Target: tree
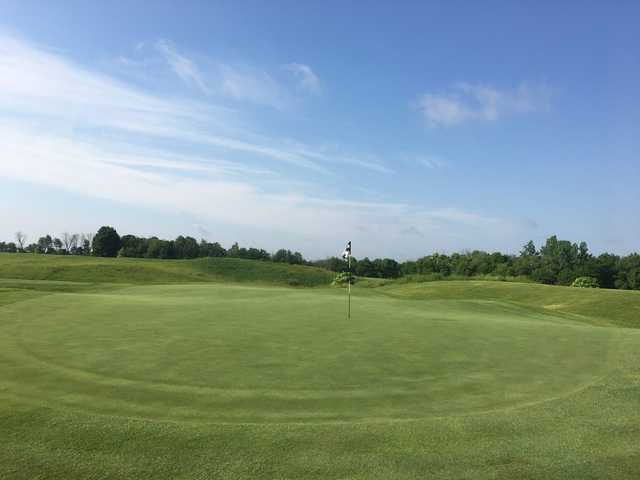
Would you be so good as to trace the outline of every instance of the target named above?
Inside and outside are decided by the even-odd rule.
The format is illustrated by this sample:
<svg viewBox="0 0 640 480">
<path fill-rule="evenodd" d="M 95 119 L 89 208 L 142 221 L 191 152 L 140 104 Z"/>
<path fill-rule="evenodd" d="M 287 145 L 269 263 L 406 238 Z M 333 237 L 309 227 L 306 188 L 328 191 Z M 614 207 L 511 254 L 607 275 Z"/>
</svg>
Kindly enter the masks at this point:
<svg viewBox="0 0 640 480">
<path fill-rule="evenodd" d="M 325 259 L 321 260 L 314 261 L 313 265 L 332 271 L 337 272 L 341 272 L 347 270 L 347 263 L 344 259 L 340 258 L 333 256 L 335 257 L 329 257 Z"/>
<path fill-rule="evenodd" d="M 223 257 L 227 255 L 227 251 L 217 242 L 213 243 L 209 243 L 202 238 L 199 247 L 199 251 L 198 255 L 201 257 Z"/>
<path fill-rule="evenodd" d="M 530 239 L 523 247 L 520 253 L 520 256 L 523 257 L 534 256 L 538 253 L 535 246 L 534 242 Z"/>
<path fill-rule="evenodd" d="M 598 280 L 599 283 L 602 288 L 615 288 L 616 274 L 618 270 L 618 264 L 620 260 L 618 256 L 606 253 L 603 253 L 596 258 L 595 261 L 594 275 Z"/>
<path fill-rule="evenodd" d="M 189 236 L 185 237 L 181 236 L 178 236 L 175 241 L 175 254 L 177 258 L 196 258 L 199 253 L 199 246 L 195 238 Z"/>
<path fill-rule="evenodd" d="M 569 285 L 575 279 L 578 260 L 579 247 L 574 243 L 564 240 L 558 240 L 555 235 L 548 238 L 545 244 L 540 250 L 542 261 L 542 265 L 533 272 L 534 278 L 544 279 L 542 283 L 547 283 Z"/>
<path fill-rule="evenodd" d="M 288 263 L 291 252 L 285 249 L 281 249 L 277 251 L 272 255 L 272 260 L 273 262 L 284 263 Z"/>
<path fill-rule="evenodd" d="M 74 253 L 77 247 L 78 239 L 78 234 L 70 234 L 67 232 L 62 233 L 62 243 L 65 251 L 69 254 Z"/>
<path fill-rule="evenodd" d="M 400 269 L 401 267 L 401 275 L 409 275 L 416 274 L 417 272 L 417 263 L 414 261 L 406 261 L 401 264 Z"/>
<path fill-rule="evenodd" d="M 94 234 L 90 232 L 82 235 L 83 237 L 82 244 L 83 254 L 86 255 L 91 255 L 92 253 L 92 247 L 94 235 Z"/>
<path fill-rule="evenodd" d="M 45 254 L 53 252 L 53 241 L 50 235 L 48 235 L 39 238 L 37 244 L 37 250 L 36 248 L 37 253 Z"/>
<path fill-rule="evenodd" d="M 17 250 L 16 244 L 12 242 L 4 243 L 6 242 L 0 242 L 0 252 L 13 253 L 15 253 Z"/>
<path fill-rule="evenodd" d="M 227 251 L 227 256 L 233 258 L 237 258 L 241 256 L 240 248 L 237 242 L 234 242 L 232 246 Z"/>
<path fill-rule="evenodd" d="M 19 231 L 15 233 L 15 237 L 19 248 L 19 251 L 24 251 L 24 246 L 26 242 L 27 238 L 27 237 L 23 232 Z"/>
<path fill-rule="evenodd" d="M 62 241 L 60 238 L 56 237 L 55 239 L 54 237 L 53 244 L 54 248 L 57 253 L 62 253 L 63 242 Z"/>
<path fill-rule="evenodd" d="M 640 254 L 632 254 L 620 259 L 618 271 L 615 282 L 616 288 L 627 289 L 640 290 Z"/>
<path fill-rule="evenodd" d="M 92 246 L 93 256 L 110 257 L 116 257 L 121 245 L 121 241 L 120 237 L 115 229 L 109 226 L 102 226 L 93 238 Z"/>
</svg>

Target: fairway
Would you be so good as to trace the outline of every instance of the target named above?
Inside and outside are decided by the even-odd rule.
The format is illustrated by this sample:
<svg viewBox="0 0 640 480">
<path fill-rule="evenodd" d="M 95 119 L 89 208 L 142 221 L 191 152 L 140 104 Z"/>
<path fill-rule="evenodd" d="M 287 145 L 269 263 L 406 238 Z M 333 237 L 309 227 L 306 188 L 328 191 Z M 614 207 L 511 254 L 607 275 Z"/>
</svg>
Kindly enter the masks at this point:
<svg viewBox="0 0 640 480">
<path fill-rule="evenodd" d="M 422 478 L 427 473 L 436 478 L 602 478 L 615 471 L 617 478 L 636 478 L 640 470 L 640 367 L 640 337 L 637 330 L 616 326 L 639 321 L 640 295 L 634 292 L 590 292 L 533 285 L 486 282 L 441 282 L 355 289 L 352 319 L 346 320 L 344 290 L 226 283 L 96 286 L 71 282 L 2 280 L 0 284 L 0 478 Z M 612 318 L 584 315 L 591 302 L 607 305 Z"/>
</svg>

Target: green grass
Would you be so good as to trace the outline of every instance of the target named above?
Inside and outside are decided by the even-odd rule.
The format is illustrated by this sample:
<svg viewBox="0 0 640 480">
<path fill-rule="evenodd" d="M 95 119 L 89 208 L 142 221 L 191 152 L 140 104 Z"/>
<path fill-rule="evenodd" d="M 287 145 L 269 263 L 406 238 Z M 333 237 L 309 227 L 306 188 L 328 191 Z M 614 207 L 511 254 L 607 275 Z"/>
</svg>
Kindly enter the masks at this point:
<svg viewBox="0 0 640 480">
<path fill-rule="evenodd" d="M 0 479 L 146 478 L 151 479 L 309 479 L 568 479 L 640 479 L 640 293 L 499 282 L 457 281 L 418 283 L 392 283 L 374 288 L 354 287 L 353 317 L 346 321 L 343 289 L 285 287 L 293 270 L 305 280 L 300 285 L 320 285 L 321 270 L 235 261 L 179 262 L 84 259 L 0 257 L 0 367 Z M 159 282 L 173 271 L 193 279 Z M 165 272 L 148 284 L 144 282 L 153 271 Z M 137 264 L 143 272 L 124 273 Z"/>
<path fill-rule="evenodd" d="M 0 279 L 19 279 L 64 281 L 98 283 L 158 284 L 223 281 L 259 283 L 309 287 L 329 284 L 336 274 L 319 268 L 295 265 L 230 258 L 202 258 L 190 260 L 166 260 L 123 258 L 116 259 L 91 257 L 23 254 L 0 254 Z"/>
</svg>

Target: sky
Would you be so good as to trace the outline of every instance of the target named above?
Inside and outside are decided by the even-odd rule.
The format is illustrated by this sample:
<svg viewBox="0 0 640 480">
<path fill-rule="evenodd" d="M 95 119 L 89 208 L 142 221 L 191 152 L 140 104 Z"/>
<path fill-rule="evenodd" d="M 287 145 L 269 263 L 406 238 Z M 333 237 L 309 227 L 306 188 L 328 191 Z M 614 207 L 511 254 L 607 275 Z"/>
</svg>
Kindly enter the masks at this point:
<svg viewBox="0 0 640 480">
<path fill-rule="evenodd" d="M 432 253 L 479 249 L 515 253 L 531 238 L 538 246 L 550 235 L 588 243 L 592 251 L 625 254 L 640 249 L 640 2 L 411 2 L 242 2 L 117 2 L 0 0 L 0 219 L 0 240 L 11 241 L 19 229 L 35 242 L 40 235 L 95 231 L 102 225 L 113 225 L 120 233 L 173 238 L 181 234 L 223 243 L 301 251 L 308 259 L 340 254 L 347 240 L 352 240 L 354 257 L 415 258 Z"/>
</svg>

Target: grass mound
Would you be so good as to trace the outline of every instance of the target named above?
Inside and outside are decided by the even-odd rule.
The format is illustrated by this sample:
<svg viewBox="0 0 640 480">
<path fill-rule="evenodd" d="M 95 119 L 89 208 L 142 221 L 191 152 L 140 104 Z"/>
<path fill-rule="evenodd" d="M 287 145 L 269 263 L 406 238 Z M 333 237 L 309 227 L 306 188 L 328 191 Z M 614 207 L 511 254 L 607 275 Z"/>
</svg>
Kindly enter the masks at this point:
<svg viewBox="0 0 640 480">
<path fill-rule="evenodd" d="M 495 282 L 467 280 L 441 282 L 393 284 L 386 286 L 383 291 L 397 298 L 425 300 L 458 300 L 471 299 L 514 304 L 572 319 L 577 321 L 602 325 L 610 325 L 633 328 L 640 328 L 640 292 L 604 289 L 583 289 L 527 283 Z"/>
<path fill-rule="evenodd" d="M 190 260 L 169 260 L 118 258 L 106 258 L 21 254 L 0 254 L 0 278 L 11 279 L 48 280 L 93 283 L 124 283 L 133 284 L 166 283 L 213 282 L 219 281 L 244 282 L 298 286 L 311 286 L 328 285 L 333 278 L 333 274 L 320 268 L 231 258 L 202 258 Z"/>
</svg>

